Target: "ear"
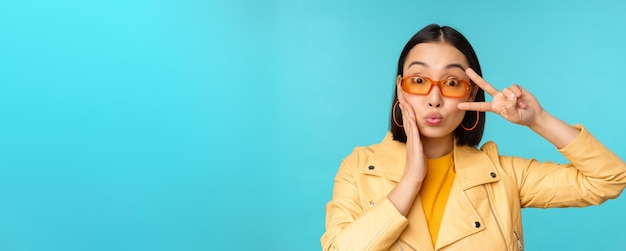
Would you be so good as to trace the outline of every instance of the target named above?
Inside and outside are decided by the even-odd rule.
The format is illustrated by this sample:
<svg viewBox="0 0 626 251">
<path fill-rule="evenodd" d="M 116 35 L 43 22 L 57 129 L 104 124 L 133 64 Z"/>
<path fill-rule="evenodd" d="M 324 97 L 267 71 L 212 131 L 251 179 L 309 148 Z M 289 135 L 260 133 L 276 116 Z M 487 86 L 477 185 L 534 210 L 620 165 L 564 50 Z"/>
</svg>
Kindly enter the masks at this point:
<svg viewBox="0 0 626 251">
<path fill-rule="evenodd" d="M 403 99 L 402 94 L 403 96 L 402 89 L 402 85 L 401 87 L 402 81 L 402 77 L 399 75 L 398 74 L 396 81 L 396 93 L 398 100 Z"/>
</svg>

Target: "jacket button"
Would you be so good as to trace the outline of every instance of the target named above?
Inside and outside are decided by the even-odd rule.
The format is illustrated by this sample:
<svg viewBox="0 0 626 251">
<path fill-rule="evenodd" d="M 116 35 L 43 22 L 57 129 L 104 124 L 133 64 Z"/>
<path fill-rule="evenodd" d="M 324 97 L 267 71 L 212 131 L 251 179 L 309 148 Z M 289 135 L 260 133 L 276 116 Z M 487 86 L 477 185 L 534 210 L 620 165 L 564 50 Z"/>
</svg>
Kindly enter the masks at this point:
<svg viewBox="0 0 626 251">
<path fill-rule="evenodd" d="M 496 178 L 497 176 L 495 172 L 491 172 L 490 175 L 492 178 Z"/>
<path fill-rule="evenodd" d="M 479 223 L 481 222 L 476 221 L 475 223 L 474 221 L 474 226 L 475 228 L 479 228 L 481 224 Z"/>
<path fill-rule="evenodd" d="M 369 166 L 368 167 L 369 170 L 373 170 L 376 168 L 372 165 L 371 165 Z"/>
</svg>

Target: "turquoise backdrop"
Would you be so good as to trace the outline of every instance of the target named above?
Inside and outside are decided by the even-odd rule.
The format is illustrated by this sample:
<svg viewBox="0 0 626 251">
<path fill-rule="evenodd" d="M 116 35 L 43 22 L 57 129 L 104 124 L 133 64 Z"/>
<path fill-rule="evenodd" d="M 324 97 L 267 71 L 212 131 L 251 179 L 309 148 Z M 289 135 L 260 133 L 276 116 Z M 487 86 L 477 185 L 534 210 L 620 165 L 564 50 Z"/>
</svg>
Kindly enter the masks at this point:
<svg viewBox="0 0 626 251">
<path fill-rule="evenodd" d="M 430 22 L 453 26 L 466 35 L 477 51 L 486 79 L 499 89 L 517 82 L 534 93 L 545 108 L 568 123 L 581 123 L 624 160 L 626 156 L 626 90 L 625 79 L 626 3 L 622 1 L 413 1 L 249 0 L 199 1 L 195 0 L 29 1 L 5 0 L 0 2 L 0 251 L 57 250 L 320 250 L 319 238 L 324 231 L 325 204 L 330 198 L 335 174 L 341 161 L 356 146 L 378 143 L 386 133 L 397 57 L 408 38 Z M 523 209 L 527 250 L 624 250 L 626 196 L 600 206 L 581 209 Z M 529 130 L 489 114 L 484 140 L 497 140 L 503 154 L 565 162 L 554 147 Z"/>
</svg>

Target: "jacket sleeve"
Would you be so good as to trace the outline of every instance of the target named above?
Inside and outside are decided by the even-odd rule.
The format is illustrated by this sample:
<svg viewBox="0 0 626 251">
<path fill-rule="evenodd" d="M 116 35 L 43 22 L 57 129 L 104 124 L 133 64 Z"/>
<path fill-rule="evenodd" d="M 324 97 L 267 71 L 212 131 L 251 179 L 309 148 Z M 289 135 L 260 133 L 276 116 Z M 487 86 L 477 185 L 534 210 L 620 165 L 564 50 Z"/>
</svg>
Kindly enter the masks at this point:
<svg viewBox="0 0 626 251">
<path fill-rule="evenodd" d="M 334 250 L 388 250 L 394 243 L 408 224 L 408 220 L 398 212 L 394 205 L 385 197 L 379 201 L 372 207 L 363 207 L 360 197 L 358 175 L 363 175 L 358 172 L 359 162 L 359 151 L 357 148 L 351 155 L 344 159 L 335 178 L 332 199 L 326 206 L 326 231 L 321 238 L 321 244 L 324 251 Z M 365 208 L 369 208 L 366 212 Z"/>
<path fill-rule="evenodd" d="M 558 150 L 569 160 L 571 164 L 560 164 L 510 157 L 500 157 L 502 166 L 510 166 L 515 174 L 519 190 L 521 206 L 542 208 L 557 207 L 582 207 L 592 205 L 599 205 L 607 200 L 618 197 L 626 185 L 626 164 L 616 155 L 605 147 L 582 126 L 576 125 L 582 132 L 567 146 Z"/>
</svg>

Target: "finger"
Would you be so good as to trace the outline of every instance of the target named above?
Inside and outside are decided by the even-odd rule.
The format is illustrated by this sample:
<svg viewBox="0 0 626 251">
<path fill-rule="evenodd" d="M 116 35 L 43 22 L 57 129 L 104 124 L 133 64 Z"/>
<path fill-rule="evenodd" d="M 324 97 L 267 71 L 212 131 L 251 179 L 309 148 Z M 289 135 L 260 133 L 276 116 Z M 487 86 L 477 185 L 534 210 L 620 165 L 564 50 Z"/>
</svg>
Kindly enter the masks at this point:
<svg viewBox="0 0 626 251">
<path fill-rule="evenodd" d="M 408 111 L 409 107 L 407 107 L 408 105 L 408 103 L 405 98 L 404 95 L 403 91 L 402 91 L 399 89 L 398 88 L 397 95 L 398 101 L 400 105 L 402 116 L 402 120 L 408 119 L 409 116 Z"/>
<path fill-rule="evenodd" d="M 522 89 L 521 86 L 517 85 L 518 84 L 513 84 L 510 88 L 513 92 L 514 94 L 515 92 L 516 97 L 521 97 L 522 93 Z"/>
<path fill-rule="evenodd" d="M 496 95 L 498 92 L 494 87 L 487 82 L 472 69 L 471 68 L 467 68 L 465 73 L 469 76 L 472 81 L 486 92 L 492 96 Z"/>
<path fill-rule="evenodd" d="M 518 100 L 517 104 L 518 108 L 522 108 L 522 109 L 526 108 L 527 105 L 523 98 L 524 92 L 523 88 L 520 86 L 516 84 L 514 84 L 511 88 L 511 89 L 515 94 L 518 98 Z"/>
<path fill-rule="evenodd" d="M 526 104 L 521 98 L 523 93 L 521 87 L 518 85 L 512 85 L 511 87 L 503 89 L 502 93 L 506 98 L 506 99 L 510 101 L 517 100 L 516 103 L 518 108 L 522 108 L 523 110 L 526 106 Z"/>
<path fill-rule="evenodd" d="M 415 114 L 412 107 L 409 103 L 405 102 L 401 102 L 401 107 L 403 118 L 403 120 L 407 120 L 410 122 L 414 122 L 415 120 Z"/>
<path fill-rule="evenodd" d="M 405 134 L 407 135 L 407 139 L 414 139 L 418 134 L 418 132 L 415 118 L 415 114 L 410 104 L 409 104 L 405 102 L 400 102 L 403 119 L 402 117 L 404 128 Z"/>
<path fill-rule="evenodd" d="M 509 88 L 504 88 L 501 93 L 502 93 L 507 100 L 512 100 L 518 96 Z"/>
<path fill-rule="evenodd" d="M 522 90 L 520 86 L 515 84 L 507 88 L 504 88 L 501 92 L 508 98 L 513 94 L 514 96 L 519 98 L 520 97 L 522 96 Z"/>
<path fill-rule="evenodd" d="M 398 99 L 398 102 L 400 102 L 400 111 L 402 114 L 402 120 L 403 122 L 407 120 L 409 120 L 408 107 L 407 109 L 406 104 L 403 99 Z"/>
<path fill-rule="evenodd" d="M 408 103 L 405 98 L 404 95 L 399 93 L 398 96 L 398 101 L 402 103 L 406 103 L 404 104 Z"/>
<path fill-rule="evenodd" d="M 400 108 L 402 116 L 402 122 L 405 126 L 405 130 L 408 123 L 412 120 L 410 116 L 406 102 L 404 102 L 401 100 L 399 100 Z"/>
<path fill-rule="evenodd" d="M 457 108 L 461 110 L 480 111 L 484 112 L 488 111 L 492 111 L 492 106 L 490 102 L 462 102 L 457 105 Z"/>
<path fill-rule="evenodd" d="M 412 119 L 413 126 L 412 127 L 413 132 L 412 133 L 417 137 L 415 137 L 418 142 L 420 138 L 419 135 L 419 131 L 417 123 L 417 115 L 415 110 L 408 102 L 407 105 L 409 108 L 409 112 Z"/>
<path fill-rule="evenodd" d="M 510 112 L 511 112 L 517 108 L 517 97 L 512 93 L 507 97 L 507 101 L 505 103 L 505 107 L 509 113 Z"/>
<path fill-rule="evenodd" d="M 417 116 L 414 109 L 413 108 L 409 103 L 405 103 L 406 109 L 409 119 L 409 123 L 405 127 L 405 131 L 407 134 L 407 141 L 413 144 L 417 144 L 420 143 L 419 128 L 418 130 L 417 120 Z"/>
</svg>

